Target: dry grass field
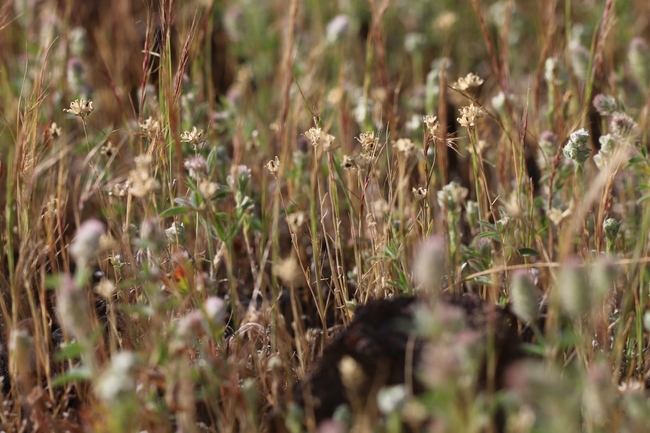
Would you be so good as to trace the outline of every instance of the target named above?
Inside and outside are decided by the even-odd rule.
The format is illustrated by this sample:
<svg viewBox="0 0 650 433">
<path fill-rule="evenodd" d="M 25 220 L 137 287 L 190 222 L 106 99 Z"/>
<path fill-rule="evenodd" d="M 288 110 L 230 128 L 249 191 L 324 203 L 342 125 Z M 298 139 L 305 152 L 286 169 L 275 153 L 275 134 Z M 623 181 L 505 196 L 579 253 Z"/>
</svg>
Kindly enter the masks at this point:
<svg viewBox="0 0 650 433">
<path fill-rule="evenodd" d="M 650 3 L 646 0 L 438 0 L 187 0 L 2 0 L 0 14 L 0 432 L 488 432 L 650 432 L 650 160 Z"/>
</svg>

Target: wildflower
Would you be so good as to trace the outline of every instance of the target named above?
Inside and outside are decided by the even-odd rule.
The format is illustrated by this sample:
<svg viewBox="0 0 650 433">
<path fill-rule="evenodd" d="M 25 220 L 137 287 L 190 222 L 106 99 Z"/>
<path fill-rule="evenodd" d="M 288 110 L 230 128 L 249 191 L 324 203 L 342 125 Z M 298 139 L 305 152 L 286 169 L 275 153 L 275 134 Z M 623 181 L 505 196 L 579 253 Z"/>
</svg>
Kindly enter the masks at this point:
<svg viewBox="0 0 650 433">
<path fill-rule="evenodd" d="M 485 82 L 482 78 L 470 72 L 466 77 L 462 77 L 458 79 L 459 80 L 452 85 L 453 89 L 454 88 L 462 91 L 473 90 L 481 86 Z"/>
<path fill-rule="evenodd" d="M 200 148 L 204 145 L 206 141 L 206 137 L 203 130 L 198 130 L 196 126 L 193 126 L 192 130 L 183 132 L 180 137 L 182 142 L 186 142 L 192 144 L 193 148 L 195 151 Z"/>
<path fill-rule="evenodd" d="M 365 380 L 365 374 L 360 364 L 355 359 L 348 355 L 344 355 L 338 365 L 341 380 L 346 389 L 354 393 L 359 388 Z"/>
<path fill-rule="evenodd" d="M 644 383 L 635 379 L 630 379 L 621 383 L 617 388 L 621 395 L 638 394 L 642 394 L 644 388 Z M 644 316 L 644 325 L 645 323 L 645 314 Z M 646 326 L 646 330 L 650 329 Z"/>
<path fill-rule="evenodd" d="M 444 239 L 440 236 L 431 236 L 421 244 L 416 255 L 413 270 L 414 279 L 419 283 L 424 285 L 425 289 L 431 289 L 436 290 L 439 288 L 443 278 L 446 273 L 446 261 L 447 249 Z"/>
<path fill-rule="evenodd" d="M 277 174 L 279 171 L 281 164 L 278 157 L 276 156 L 274 160 L 270 160 L 266 165 L 266 167 L 273 176 L 277 176 Z"/>
<path fill-rule="evenodd" d="M 120 254 L 116 254 L 113 256 L 109 257 L 109 261 L 111 265 L 117 271 L 121 270 L 124 266 L 127 263 L 123 260 L 123 256 Z"/>
<path fill-rule="evenodd" d="M 184 165 L 186 169 L 188 169 L 190 177 L 198 180 L 206 177 L 208 172 L 207 161 L 202 156 L 198 155 L 198 156 L 191 157 L 185 160 Z"/>
<path fill-rule="evenodd" d="M 574 132 L 570 136 L 569 142 L 566 145 L 563 150 L 564 155 L 571 160 L 577 165 L 582 166 L 591 154 L 591 151 L 587 144 L 589 136 L 588 132 L 584 128 Z"/>
<path fill-rule="evenodd" d="M 62 111 L 67 112 L 79 117 L 83 120 L 93 111 L 93 101 L 81 98 L 70 103 L 70 109 L 65 109 Z"/>
<path fill-rule="evenodd" d="M 144 241 L 154 246 L 162 248 L 164 244 L 166 237 L 160 228 L 158 221 L 156 217 L 147 217 L 142 221 L 140 229 L 140 238 Z"/>
<path fill-rule="evenodd" d="M 358 138 L 356 138 L 361 144 L 364 152 L 368 154 L 372 154 L 374 152 L 379 140 L 375 135 L 374 131 L 367 131 L 369 132 L 364 132 L 360 134 Z"/>
<path fill-rule="evenodd" d="M 613 134 L 618 137 L 622 138 L 625 144 L 630 144 L 636 133 L 638 126 L 636 122 L 629 115 L 622 113 L 617 112 L 613 114 L 611 121 L 611 129 Z"/>
<path fill-rule="evenodd" d="M 290 214 L 286 216 L 286 220 L 292 232 L 297 232 L 307 219 L 305 213 L 300 211 L 296 212 Z"/>
<path fill-rule="evenodd" d="M 476 107 L 473 103 L 469 106 L 462 107 L 459 111 L 461 115 L 457 120 L 461 126 L 468 129 L 475 126 L 475 119 L 483 116 L 483 111 L 481 107 L 477 106 Z"/>
<path fill-rule="evenodd" d="M 102 278 L 99 283 L 95 286 L 94 291 L 104 299 L 110 299 L 113 294 L 114 294 L 116 290 L 116 286 L 113 282 L 106 278 Z"/>
<path fill-rule="evenodd" d="M 377 396 L 377 402 L 380 412 L 385 415 L 395 412 L 403 408 L 404 404 L 405 404 L 407 395 L 405 387 L 403 384 L 384 387 L 379 390 Z"/>
<path fill-rule="evenodd" d="M 455 25 L 458 20 L 458 15 L 451 11 L 443 11 L 435 20 L 433 24 L 434 28 L 438 30 L 441 34 L 445 34 Z"/>
<path fill-rule="evenodd" d="M 497 95 L 491 98 L 491 102 L 493 107 L 499 112 L 503 112 L 505 108 L 505 103 L 506 99 L 505 95 L 501 90 Z"/>
<path fill-rule="evenodd" d="M 347 33 L 350 26 L 350 20 L 348 16 L 344 14 L 339 14 L 332 19 L 326 26 L 326 39 L 328 43 L 332 44 L 344 38 Z"/>
<path fill-rule="evenodd" d="M 594 97 L 593 104 L 594 107 L 601 116 L 608 116 L 618 111 L 617 102 L 614 97 L 602 94 L 599 94 Z"/>
<path fill-rule="evenodd" d="M 346 155 L 345 155 L 341 164 L 342 167 L 347 170 L 350 170 L 358 168 L 354 158 L 352 156 Z"/>
<path fill-rule="evenodd" d="M 544 73 L 544 77 L 549 86 L 554 85 L 558 85 L 562 84 L 560 77 L 560 71 L 559 60 L 554 57 L 548 57 L 545 62 Z"/>
<path fill-rule="evenodd" d="M 322 145 L 323 150 L 327 152 L 328 151 L 332 150 L 332 144 L 335 139 L 335 137 L 329 134 L 323 132 L 320 128 L 312 127 L 304 134 L 311 142 L 314 147 L 316 148 Z"/>
<path fill-rule="evenodd" d="M 380 199 L 375 200 L 373 203 L 373 209 L 375 216 L 376 214 L 377 219 L 382 219 L 391 211 L 390 206 L 385 200 L 380 198 Z"/>
<path fill-rule="evenodd" d="M 465 205 L 466 211 L 466 218 L 470 227 L 477 227 L 479 219 L 479 206 L 477 202 L 472 200 L 468 200 Z"/>
<path fill-rule="evenodd" d="M 297 286 L 304 281 L 304 274 L 296 258 L 293 254 L 285 259 L 282 259 L 277 263 L 273 265 L 273 274 L 281 280 L 286 286 L 293 287 Z"/>
<path fill-rule="evenodd" d="M 165 231 L 166 236 L 169 243 L 178 243 L 180 245 L 184 244 L 186 239 L 185 234 L 184 223 L 173 222 L 171 226 L 167 229 Z"/>
<path fill-rule="evenodd" d="M 539 312 L 539 292 L 528 273 L 524 271 L 520 271 L 513 274 L 512 284 L 510 292 L 510 299 L 512 303 L 513 313 L 524 323 L 531 323 L 535 321 Z"/>
<path fill-rule="evenodd" d="M 226 306 L 224 302 L 221 298 L 215 296 L 211 296 L 206 299 L 204 303 L 204 309 L 206 317 L 212 323 L 217 325 L 221 325 L 224 320 L 226 312 Z"/>
<path fill-rule="evenodd" d="M 453 211 L 462 206 L 469 192 L 468 189 L 461 186 L 456 182 L 452 181 L 441 189 L 437 194 L 438 202 L 441 207 L 449 211 Z"/>
<path fill-rule="evenodd" d="M 251 177 L 252 172 L 250 168 L 244 165 L 231 166 L 231 172 L 227 178 L 227 183 L 230 188 L 233 189 L 236 187 L 235 180 L 236 180 L 238 185 L 243 186 L 247 184 Z"/>
<path fill-rule="evenodd" d="M 594 156 L 594 162 L 599 169 L 603 169 L 610 160 L 614 152 L 616 143 L 613 136 L 609 134 L 605 134 L 599 138 L 600 148 L 599 152 Z"/>
<path fill-rule="evenodd" d="M 57 287 L 57 314 L 59 318 L 59 322 L 64 330 L 71 336 L 80 340 L 84 340 L 86 336 L 90 333 L 92 329 L 86 296 L 83 290 L 76 286 L 71 276 L 67 273 L 62 276 L 61 284 Z"/>
<path fill-rule="evenodd" d="M 106 156 L 109 158 L 113 156 L 117 149 L 111 141 L 109 141 L 101 147 L 100 152 L 101 154 Z"/>
<path fill-rule="evenodd" d="M 513 192 L 507 201 L 503 201 L 504 208 L 506 213 L 509 217 L 516 218 L 521 218 L 523 214 L 521 204 L 515 192 Z"/>
<path fill-rule="evenodd" d="M 428 190 L 429 189 L 422 187 L 417 187 L 419 188 L 412 187 L 412 192 L 416 200 L 420 201 L 426 198 Z"/>
<path fill-rule="evenodd" d="M 121 183 L 119 182 L 114 184 L 108 194 L 112 196 L 122 197 L 126 196 L 131 186 L 130 181 L 126 181 Z"/>
<path fill-rule="evenodd" d="M 136 357 L 132 352 L 125 351 L 114 354 L 111 359 L 109 367 L 97 378 L 94 384 L 94 392 L 100 399 L 108 403 L 113 403 L 122 395 L 135 391 L 136 383 L 131 373 L 137 361 Z"/>
<path fill-rule="evenodd" d="M 207 179 L 200 179 L 198 183 L 198 189 L 201 195 L 204 199 L 209 200 L 214 197 L 218 190 L 218 184 L 211 181 Z"/>
<path fill-rule="evenodd" d="M 404 46 L 405 50 L 409 53 L 413 53 L 419 51 L 422 47 L 426 41 L 425 36 L 421 33 L 413 32 L 406 34 L 404 41 Z"/>
<path fill-rule="evenodd" d="M 156 190 L 159 186 L 158 182 L 150 176 L 149 167 L 152 162 L 152 157 L 147 155 L 140 155 L 134 159 L 137 167 L 129 172 L 129 192 L 136 197 L 144 197 Z"/>
<path fill-rule="evenodd" d="M 101 222 L 95 219 L 91 219 L 84 222 L 79 228 L 70 248 L 70 253 L 74 258 L 79 266 L 84 267 L 95 257 L 100 245 L 100 239 L 105 231 L 105 225 Z"/>
<path fill-rule="evenodd" d="M 572 70 L 576 77 L 582 80 L 586 79 L 588 71 L 588 67 L 590 58 L 590 52 L 583 45 L 579 44 L 574 46 L 570 49 L 570 58 Z"/>
<path fill-rule="evenodd" d="M 563 211 L 559 209 L 555 208 L 551 208 L 547 213 L 548 218 L 557 226 L 558 226 L 567 218 L 572 215 L 574 208 L 574 204 L 571 200 L 569 207 Z"/>
<path fill-rule="evenodd" d="M 398 139 L 395 143 L 396 150 L 406 158 L 408 158 L 416 153 L 417 151 L 416 147 L 410 139 Z"/>
<path fill-rule="evenodd" d="M 567 314 L 573 318 L 577 318 L 583 315 L 590 307 L 590 286 L 583 268 L 582 268 L 575 258 L 566 264 L 562 271 L 560 281 L 558 288 L 562 307 Z"/>
<path fill-rule="evenodd" d="M 607 218 L 603 223 L 603 230 L 608 244 L 615 244 L 617 237 L 621 227 L 621 222 L 616 220 L 612 218 Z"/>
<path fill-rule="evenodd" d="M 54 122 L 53 121 L 47 130 L 46 129 L 46 134 L 51 138 L 55 140 L 59 138 L 60 137 L 62 133 L 62 129 Z"/>
<path fill-rule="evenodd" d="M 150 116 L 144 121 L 139 123 L 139 127 L 142 134 L 143 134 L 150 139 L 152 139 L 157 136 L 161 132 L 160 122 L 154 119 Z"/>
<path fill-rule="evenodd" d="M 435 135 L 435 134 L 439 128 L 440 125 L 436 116 L 430 114 L 423 117 L 423 121 L 425 124 L 429 135 Z"/>
</svg>

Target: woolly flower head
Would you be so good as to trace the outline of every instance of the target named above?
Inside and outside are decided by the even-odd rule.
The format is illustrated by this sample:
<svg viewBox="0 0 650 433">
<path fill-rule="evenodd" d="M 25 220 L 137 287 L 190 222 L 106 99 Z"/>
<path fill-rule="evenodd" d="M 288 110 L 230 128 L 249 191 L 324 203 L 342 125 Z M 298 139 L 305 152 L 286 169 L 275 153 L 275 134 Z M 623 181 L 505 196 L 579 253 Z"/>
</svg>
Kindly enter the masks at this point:
<svg viewBox="0 0 650 433">
<path fill-rule="evenodd" d="M 79 228 L 70 248 L 70 252 L 71 254 L 80 266 L 85 266 L 95 257 L 100 245 L 100 239 L 105 231 L 105 225 L 101 222 L 95 219 L 91 219 L 84 222 Z"/>
<path fill-rule="evenodd" d="M 460 208 L 464 204 L 468 194 L 468 189 L 463 187 L 455 181 L 453 181 L 446 185 L 437 193 L 437 197 L 439 205 L 448 211 L 453 211 Z"/>
<path fill-rule="evenodd" d="M 132 371 L 137 362 L 136 356 L 131 352 L 118 352 L 112 356 L 109 366 L 97 379 L 94 384 L 94 392 L 100 399 L 108 403 L 114 402 L 122 395 L 135 391 L 136 385 L 135 379 L 133 378 Z"/>
<path fill-rule="evenodd" d="M 446 272 L 446 262 L 447 248 L 444 238 L 437 236 L 431 236 L 420 244 L 414 261 L 413 272 L 414 279 L 426 289 L 435 291 L 440 288 L 444 276 Z"/>
<path fill-rule="evenodd" d="M 608 116 L 614 114 L 618 109 L 616 100 L 614 97 L 602 94 L 599 94 L 594 97 L 593 104 L 594 107 L 601 116 Z"/>
<path fill-rule="evenodd" d="M 624 113 L 617 112 L 613 114 L 610 127 L 614 135 L 623 139 L 623 143 L 630 145 L 635 137 L 638 126 L 634 119 L 628 115 Z"/>
<path fill-rule="evenodd" d="M 145 197 L 160 187 L 158 183 L 153 177 L 151 177 L 149 169 L 152 162 L 152 157 L 148 155 L 141 155 L 133 159 L 136 164 L 136 168 L 129 173 L 129 192 L 136 197 Z"/>
<path fill-rule="evenodd" d="M 578 165 L 582 165 L 589 157 L 591 152 L 587 144 L 589 136 L 588 132 L 584 128 L 571 133 L 569 141 L 563 150 L 564 155 Z"/>
<path fill-rule="evenodd" d="M 70 103 L 70 109 L 64 109 L 63 111 L 74 115 L 84 119 L 93 111 L 93 101 L 81 98 Z"/>
<path fill-rule="evenodd" d="M 396 150 L 406 158 L 407 158 L 413 155 L 417 152 L 417 149 L 413 142 L 409 139 L 402 138 L 397 140 L 394 144 Z"/>
<path fill-rule="evenodd" d="M 188 158 L 184 162 L 185 167 L 189 172 L 191 178 L 198 179 L 203 178 L 207 176 L 208 167 L 207 166 L 207 161 L 201 156 L 196 156 Z"/>
<path fill-rule="evenodd" d="M 453 84 L 452 87 L 459 90 L 464 91 L 475 89 L 479 87 L 484 83 L 483 79 L 474 73 L 470 72 L 464 77 L 459 78 L 458 81 Z"/>
<path fill-rule="evenodd" d="M 460 109 L 460 116 L 457 120 L 461 126 L 467 128 L 474 127 L 476 119 L 482 117 L 484 113 L 481 107 L 477 106 L 476 107 L 473 103 L 469 106 L 465 106 Z"/>
<path fill-rule="evenodd" d="M 611 134 L 602 135 L 599 139 L 600 147 L 599 151 L 594 157 L 594 162 L 599 169 L 604 168 L 611 158 L 614 152 L 615 148 L 616 142 L 614 138 Z"/>
</svg>

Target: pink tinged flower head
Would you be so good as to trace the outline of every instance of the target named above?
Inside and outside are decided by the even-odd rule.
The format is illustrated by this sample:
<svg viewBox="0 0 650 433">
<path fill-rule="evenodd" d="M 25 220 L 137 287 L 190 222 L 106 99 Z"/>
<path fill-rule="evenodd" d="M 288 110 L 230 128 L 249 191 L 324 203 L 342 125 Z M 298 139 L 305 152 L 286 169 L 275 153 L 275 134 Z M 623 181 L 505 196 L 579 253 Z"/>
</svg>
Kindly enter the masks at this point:
<svg viewBox="0 0 650 433">
<path fill-rule="evenodd" d="M 70 248 L 70 253 L 80 267 L 84 267 L 95 257 L 100 245 L 100 238 L 105 232 L 105 225 L 97 219 L 91 219 L 84 222 L 78 229 L 75 237 Z"/>
<path fill-rule="evenodd" d="M 57 314 L 62 328 L 72 337 L 82 340 L 91 332 L 91 323 L 86 296 L 82 289 L 76 286 L 71 276 L 67 273 L 62 276 L 61 282 L 57 290 Z"/>
</svg>

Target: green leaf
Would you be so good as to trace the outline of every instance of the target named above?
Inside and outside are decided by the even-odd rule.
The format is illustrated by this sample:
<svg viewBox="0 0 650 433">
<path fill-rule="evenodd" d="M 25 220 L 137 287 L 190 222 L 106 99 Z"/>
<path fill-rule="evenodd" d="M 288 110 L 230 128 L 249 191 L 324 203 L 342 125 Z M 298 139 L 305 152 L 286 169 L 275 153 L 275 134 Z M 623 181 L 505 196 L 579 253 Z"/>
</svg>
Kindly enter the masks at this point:
<svg viewBox="0 0 650 433">
<path fill-rule="evenodd" d="M 482 226 L 487 228 L 491 231 L 496 232 L 497 230 L 496 226 L 488 222 L 484 221 L 479 221 L 479 224 Z"/>
<path fill-rule="evenodd" d="M 59 351 L 57 352 L 55 357 L 57 361 L 61 361 L 65 360 L 74 359 L 79 357 L 83 351 L 83 346 L 76 341 L 74 341 L 64 345 L 62 344 Z"/>
<path fill-rule="evenodd" d="M 54 378 L 52 382 L 52 386 L 59 386 L 74 382 L 90 380 L 93 377 L 90 371 L 87 367 L 81 366 L 79 367 L 74 367 L 69 370 L 65 373 Z"/>
<path fill-rule="evenodd" d="M 532 248 L 524 247 L 525 248 L 520 248 L 518 251 L 521 256 L 539 256 L 539 252 Z"/>
<path fill-rule="evenodd" d="M 165 218 L 186 213 L 188 210 L 188 208 L 184 206 L 176 206 L 178 207 L 173 207 L 168 209 L 164 211 L 157 216 L 160 218 Z"/>
<path fill-rule="evenodd" d="M 489 232 L 485 232 L 479 233 L 476 237 L 477 239 L 486 238 L 488 237 L 493 239 L 496 241 L 501 242 L 501 237 L 495 232 L 487 231 Z"/>
<path fill-rule="evenodd" d="M 643 157 L 637 156 L 630 159 L 625 167 L 626 168 L 628 168 L 632 166 L 642 162 L 646 160 Z"/>
</svg>

